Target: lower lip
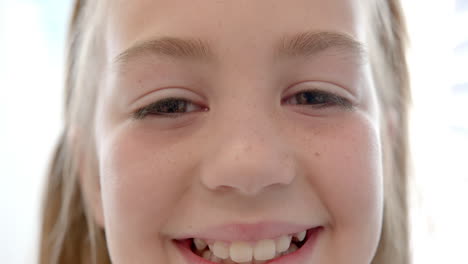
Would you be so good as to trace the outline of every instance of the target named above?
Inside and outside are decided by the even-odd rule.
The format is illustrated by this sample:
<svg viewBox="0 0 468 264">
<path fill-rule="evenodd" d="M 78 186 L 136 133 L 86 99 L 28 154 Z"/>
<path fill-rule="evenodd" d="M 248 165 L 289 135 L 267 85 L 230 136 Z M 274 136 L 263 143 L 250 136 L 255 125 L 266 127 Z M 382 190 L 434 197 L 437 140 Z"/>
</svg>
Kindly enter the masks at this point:
<svg viewBox="0 0 468 264">
<path fill-rule="evenodd" d="M 265 262 L 265 264 L 292 264 L 305 263 L 308 256 L 310 259 L 310 255 L 314 248 L 319 235 L 323 231 L 323 227 L 318 227 L 312 229 L 307 232 L 307 240 L 305 244 L 299 249 L 293 253 Z M 218 264 L 207 260 L 193 253 L 190 249 L 190 241 L 188 240 L 184 242 L 180 242 L 174 241 L 174 243 L 180 251 L 189 264 Z"/>
</svg>

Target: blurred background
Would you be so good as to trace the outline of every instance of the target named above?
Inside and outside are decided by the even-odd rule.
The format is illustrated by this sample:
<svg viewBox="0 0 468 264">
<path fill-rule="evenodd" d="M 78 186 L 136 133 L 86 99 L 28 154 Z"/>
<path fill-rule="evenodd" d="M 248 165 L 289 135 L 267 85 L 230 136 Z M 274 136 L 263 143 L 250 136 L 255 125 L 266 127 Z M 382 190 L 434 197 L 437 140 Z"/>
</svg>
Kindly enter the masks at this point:
<svg viewBox="0 0 468 264">
<path fill-rule="evenodd" d="M 411 39 L 409 60 L 412 77 L 413 99 L 411 118 L 411 143 L 413 164 L 411 184 L 412 194 L 410 199 L 413 260 L 415 264 L 468 264 L 468 0 L 402 0 L 406 15 Z M 64 47 L 65 33 L 71 6 L 71 0 L 0 0 L 0 263 L 19 264 L 34 263 L 36 258 L 39 221 L 39 211 L 45 173 L 51 152 L 61 130 L 62 114 Z"/>
</svg>

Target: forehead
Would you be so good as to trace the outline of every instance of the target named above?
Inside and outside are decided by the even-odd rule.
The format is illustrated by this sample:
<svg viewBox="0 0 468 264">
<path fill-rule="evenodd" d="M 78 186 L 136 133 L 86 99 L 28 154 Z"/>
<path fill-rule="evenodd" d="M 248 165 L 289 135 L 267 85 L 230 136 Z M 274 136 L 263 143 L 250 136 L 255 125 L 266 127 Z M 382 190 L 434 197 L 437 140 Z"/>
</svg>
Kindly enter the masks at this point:
<svg viewBox="0 0 468 264">
<path fill-rule="evenodd" d="M 253 48 L 264 47 L 270 43 L 275 43 L 281 36 L 310 31 L 323 31 L 342 32 L 358 40 L 364 40 L 362 21 L 362 1 L 350 0 L 247 0 L 206 0 L 202 1 L 184 0 L 119 0 L 108 2 L 108 28 L 107 33 L 109 57 L 113 58 L 122 51 L 138 42 L 162 36 L 194 39 L 198 39 L 212 43 L 223 52 L 241 52 Z"/>
</svg>

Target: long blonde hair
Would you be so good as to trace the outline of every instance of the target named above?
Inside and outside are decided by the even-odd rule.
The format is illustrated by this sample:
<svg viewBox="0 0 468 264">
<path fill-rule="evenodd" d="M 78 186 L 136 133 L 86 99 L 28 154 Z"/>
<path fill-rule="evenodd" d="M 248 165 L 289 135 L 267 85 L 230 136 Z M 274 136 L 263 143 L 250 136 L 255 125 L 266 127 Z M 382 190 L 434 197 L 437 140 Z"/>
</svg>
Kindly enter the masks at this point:
<svg viewBox="0 0 468 264">
<path fill-rule="evenodd" d="M 75 264 L 102 264 L 111 263 L 108 253 L 104 231 L 96 225 L 78 176 L 79 153 L 86 151 L 89 155 L 83 155 L 95 160 L 92 123 L 99 82 L 99 75 L 104 63 L 104 50 L 102 37 L 103 27 L 104 1 L 93 1 L 75 0 L 68 36 L 65 93 L 65 125 L 55 150 L 49 169 L 43 204 L 39 264 L 56 264 L 60 263 Z M 370 0 L 369 12 L 372 23 L 368 23 L 370 32 L 368 40 L 371 66 L 380 104 L 383 123 L 381 130 L 384 156 L 384 217 L 381 236 L 373 264 L 410 264 L 409 251 L 407 169 L 408 152 L 407 133 L 407 117 L 410 92 L 405 52 L 407 39 L 405 23 L 399 0 Z M 87 140 L 78 144 L 74 141 L 77 130 L 81 139 Z"/>
</svg>

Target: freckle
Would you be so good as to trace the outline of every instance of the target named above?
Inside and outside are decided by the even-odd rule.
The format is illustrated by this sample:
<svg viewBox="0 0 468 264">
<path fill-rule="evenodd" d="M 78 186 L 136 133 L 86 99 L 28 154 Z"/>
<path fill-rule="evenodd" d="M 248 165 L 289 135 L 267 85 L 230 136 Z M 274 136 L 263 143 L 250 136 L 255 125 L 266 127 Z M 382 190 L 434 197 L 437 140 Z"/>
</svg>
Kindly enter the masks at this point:
<svg viewBox="0 0 468 264">
<path fill-rule="evenodd" d="M 318 157 L 320 156 L 320 153 L 319 152 L 315 152 L 315 156 Z"/>
</svg>

